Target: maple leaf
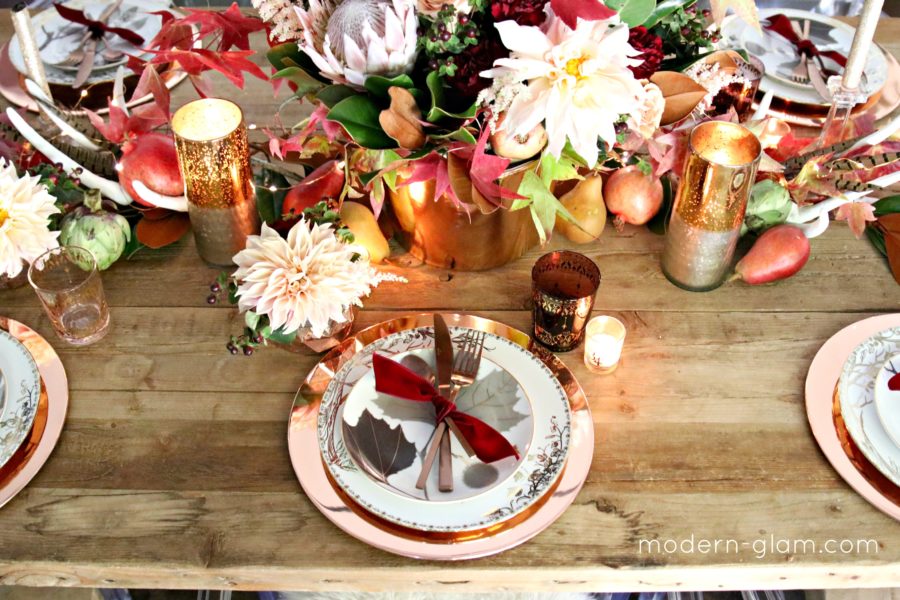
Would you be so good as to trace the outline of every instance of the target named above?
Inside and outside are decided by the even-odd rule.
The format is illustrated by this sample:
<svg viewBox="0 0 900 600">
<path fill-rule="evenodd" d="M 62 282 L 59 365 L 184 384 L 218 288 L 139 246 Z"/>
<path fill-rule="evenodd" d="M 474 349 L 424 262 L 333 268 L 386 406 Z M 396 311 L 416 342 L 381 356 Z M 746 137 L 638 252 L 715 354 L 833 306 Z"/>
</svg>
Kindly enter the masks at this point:
<svg viewBox="0 0 900 600">
<path fill-rule="evenodd" d="M 198 37 L 203 38 L 213 34 L 221 33 L 221 39 L 217 47 L 217 51 L 229 51 L 233 46 L 241 50 L 250 50 L 249 35 L 257 31 L 265 30 L 266 26 L 261 20 L 250 17 L 245 17 L 235 2 L 225 11 L 221 12 L 202 9 L 184 9 L 190 14 L 186 17 L 176 20 L 176 25 L 199 25 L 200 29 Z"/>
<path fill-rule="evenodd" d="M 147 95 L 151 95 L 155 104 L 163 115 L 168 119 L 170 112 L 170 93 L 165 83 L 153 64 L 146 64 L 132 96 L 132 100 L 141 98 Z"/>
<path fill-rule="evenodd" d="M 454 144 L 453 149 L 457 155 L 468 160 L 468 173 L 474 187 L 488 202 L 497 206 L 503 206 L 509 203 L 503 201 L 524 199 L 524 197 L 511 190 L 502 187 L 497 181 L 505 172 L 511 161 L 502 157 L 487 154 L 485 150 L 489 134 L 489 128 L 485 127 L 475 145 L 460 143 Z M 449 174 L 446 182 L 449 187 Z"/>
<path fill-rule="evenodd" d="M 567 26 L 574 30 L 577 26 L 577 22 L 579 18 L 586 21 L 594 21 L 607 19 L 617 14 L 615 10 L 609 8 L 599 0 L 551 0 L 550 4 L 554 14 L 560 18 Z"/>
<path fill-rule="evenodd" d="M 463 206 L 456 195 L 451 185 L 446 159 L 436 152 L 432 151 L 429 155 L 411 162 L 412 172 L 402 183 L 401 187 L 415 183 L 434 180 L 435 184 L 434 199 L 438 199 L 445 193 L 458 208 Z"/>
<path fill-rule="evenodd" d="M 865 230 L 866 222 L 873 222 L 877 220 L 874 214 L 875 207 L 871 204 L 865 201 L 849 202 L 841 206 L 836 210 L 835 215 L 836 220 L 846 220 L 851 230 L 857 239 L 861 238 Z"/>
<path fill-rule="evenodd" d="M 147 49 L 168 50 L 177 48 L 187 50 L 193 47 L 194 41 L 194 33 L 193 28 L 189 25 L 184 23 L 182 18 L 176 18 L 171 12 L 162 10 L 150 13 L 161 18 L 162 22 L 161 28 L 154 38 L 147 45 Z"/>
<path fill-rule="evenodd" d="M 204 71 L 215 70 L 221 73 L 239 89 L 243 89 L 244 83 L 243 71 L 263 80 L 267 80 L 266 76 L 259 66 L 247 59 L 256 52 L 250 50 L 244 50 L 220 52 L 199 48 L 193 48 L 189 50 L 176 49 L 164 50 L 148 50 L 154 57 L 148 61 L 152 64 L 164 64 L 178 61 L 180 69 L 192 76 L 200 76 Z"/>
<path fill-rule="evenodd" d="M 400 424 L 392 428 L 386 421 L 376 418 L 366 407 L 360 416 L 356 425 L 349 425 L 346 421 L 342 421 L 342 431 L 347 450 L 358 464 L 368 473 L 382 482 L 386 482 L 388 477 L 405 469 L 413 464 L 417 456 L 416 446 L 405 435 Z"/>
<path fill-rule="evenodd" d="M 710 5 L 714 22 L 717 26 L 721 24 L 729 7 L 732 8 L 741 19 L 761 33 L 762 32 L 755 0 L 710 0 Z"/>
<path fill-rule="evenodd" d="M 689 133 L 687 130 L 675 130 L 647 141 L 647 146 L 652 161 L 655 165 L 654 174 L 657 178 L 670 171 L 680 174 L 682 169 L 684 160 L 687 154 Z"/>
</svg>

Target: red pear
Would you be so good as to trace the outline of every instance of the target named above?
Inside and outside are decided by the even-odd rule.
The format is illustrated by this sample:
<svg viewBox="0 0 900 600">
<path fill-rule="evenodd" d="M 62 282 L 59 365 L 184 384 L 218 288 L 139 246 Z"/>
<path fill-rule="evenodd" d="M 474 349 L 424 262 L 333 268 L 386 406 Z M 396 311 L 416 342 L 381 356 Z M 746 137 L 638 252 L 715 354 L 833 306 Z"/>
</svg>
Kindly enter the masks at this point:
<svg viewBox="0 0 900 600">
<path fill-rule="evenodd" d="M 736 265 L 734 279 L 740 279 L 751 285 L 765 284 L 787 278 L 797 273 L 808 261 L 810 254 L 810 242 L 799 228 L 791 225 L 783 224 L 767 230 L 757 240 L 751 249 Z"/>
<path fill-rule="evenodd" d="M 295 218 L 302 216 L 304 209 L 313 207 L 322 200 L 336 199 L 340 195 L 344 185 L 344 162 L 335 160 L 331 160 L 320 166 L 289 190 L 284 200 L 282 210 L 282 215 L 291 215 Z"/>
</svg>

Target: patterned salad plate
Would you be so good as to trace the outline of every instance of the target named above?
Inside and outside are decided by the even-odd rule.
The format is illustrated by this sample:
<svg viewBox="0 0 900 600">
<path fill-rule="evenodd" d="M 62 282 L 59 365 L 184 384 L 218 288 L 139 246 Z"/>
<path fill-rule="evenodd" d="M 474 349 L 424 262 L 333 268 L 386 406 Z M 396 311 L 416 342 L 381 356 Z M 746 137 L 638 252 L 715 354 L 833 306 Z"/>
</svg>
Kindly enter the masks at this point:
<svg viewBox="0 0 900 600">
<path fill-rule="evenodd" d="M 376 393 L 372 359 L 375 352 L 398 361 L 411 354 L 434 366 L 434 328 L 424 327 L 398 332 L 369 344 L 343 365 L 325 392 L 319 414 L 320 451 L 333 479 L 354 501 L 376 515 L 394 523 L 425 531 L 463 531 L 487 527 L 519 514 L 533 504 L 556 482 L 569 450 L 571 420 L 567 396 L 549 368 L 525 348 L 501 336 L 487 333 L 479 373 L 474 383 L 462 389 L 456 400 L 458 409 L 491 425 L 518 449 L 521 458 L 510 457 L 488 464 L 467 455 L 455 436 L 451 436 L 454 483 L 452 492 L 438 491 L 438 468 L 432 467 L 424 491 L 415 488 L 435 425 L 434 406 Z M 455 352 L 459 351 L 469 330 L 457 327 L 450 330 Z"/>
<path fill-rule="evenodd" d="M 872 505 L 895 519 L 900 520 L 900 488 L 881 473 L 860 450 L 848 432 L 839 397 L 840 377 L 848 357 L 858 345 L 881 332 L 900 327 L 900 314 L 889 314 L 870 318 L 851 324 L 834 335 L 823 344 L 812 361 L 806 380 L 806 409 L 809 422 L 817 443 L 828 460 L 841 477 L 857 492 Z"/>
<path fill-rule="evenodd" d="M 40 335 L 28 327 L 14 320 L 0 317 L 0 333 L 9 335 L 21 343 L 33 359 L 40 376 L 39 391 L 34 420 L 25 437 L 10 459 L 0 467 L 0 507 L 9 501 L 31 481 L 48 459 L 59 439 L 66 416 L 68 401 L 68 388 L 66 375 L 62 363 L 50 344 Z"/>
<path fill-rule="evenodd" d="M 876 468 L 896 485 L 900 485 L 900 448 L 890 437 L 882 424 L 875 401 L 875 383 L 879 373 L 890 358 L 900 350 L 900 326 L 879 331 L 866 339 L 852 351 L 844 364 L 839 387 L 841 410 L 847 428 L 854 441 L 866 457 Z"/>
<path fill-rule="evenodd" d="M 388 320 L 358 333 L 327 354 L 305 379 L 292 408 L 288 436 L 291 460 L 303 490 L 324 515 L 350 535 L 383 550 L 410 557 L 437 560 L 458 560 L 489 555 L 514 547 L 543 531 L 570 506 L 587 477 L 593 453 L 593 425 L 584 393 L 574 377 L 557 357 L 531 346 L 530 336 L 498 322 L 469 315 L 443 314 L 456 344 L 468 328 L 488 332 L 479 376 L 466 398 L 458 398 L 459 408 L 483 417 L 520 449 L 521 462 L 511 458 L 488 465 L 478 465 L 456 446 L 453 453 L 454 491 L 442 499 L 431 481 L 422 492 L 409 483 L 418 473 L 422 450 L 434 425 L 430 407 L 419 415 L 407 400 L 380 397 L 375 391 L 370 359 L 376 350 L 397 359 L 412 353 L 432 363 L 434 348 L 431 313 Z M 373 470 L 373 456 L 366 456 L 364 428 L 368 427 L 396 445 L 405 457 L 396 468 Z M 352 454 L 344 442 L 356 448 Z"/>
<path fill-rule="evenodd" d="M 32 427 L 37 409 L 41 388 L 40 376 L 35 362 L 28 350 L 14 337 L 5 331 L 0 330 L 0 467 L 7 463 L 24 441 Z"/>
<path fill-rule="evenodd" d="M 875 385 L 874 399 L 879 418 L 887 434 L 896 445 L 900 448 L 900 389 L 895 382 L 900 379 L 900 353 L 896 353 L 887 359 L 881 368 L 876 378 Z"/>
</svg>

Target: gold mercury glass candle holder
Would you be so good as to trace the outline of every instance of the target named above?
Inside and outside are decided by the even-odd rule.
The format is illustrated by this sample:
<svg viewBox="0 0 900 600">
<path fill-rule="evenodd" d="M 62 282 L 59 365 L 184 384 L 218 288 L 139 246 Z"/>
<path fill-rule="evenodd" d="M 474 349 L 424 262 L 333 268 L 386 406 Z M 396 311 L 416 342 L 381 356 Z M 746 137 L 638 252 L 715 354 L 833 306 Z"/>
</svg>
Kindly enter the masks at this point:
<svg viewBox="0 0 900 600">
<path fill-rule="evenodd" d="M 232 257 L 245 247 L 247 236 L 259 233 L 260 219 L 257 210 L 249 153 L 248 137 L 241 109 L 234 103 L 221 99 L 208 98 L 191 102 L 181 107 L 173 116 L 172 126 L 189 206 L 189 213 L 198 252 L 204 260 L 215 265 L 227 266 L 233 264 Z"/>
<path fill-rule="evenodd" d="M 610 316 L 598 316 L 591 319 L 586 326 L 585 337 L 584 361 L 587 368 L 594 373 L 603 374 L 611 373 L 616 370 L 619 362 L 626 334 L 626 328 L 620 320 Z"/>
<path fill-rule="evenodd" d="M 709 291 L 722 284 L 728 272 L 739 236 L 750 190 L 754 183 L 761 154 L 761 145 L 755 135 L 741 125 L 720 121 L 709 121 L 695 127 L 690 136 L 690 150 L 673 206 L 661 262 L 663 273 L 675 285 L 691 291 Z"/>
</svg>

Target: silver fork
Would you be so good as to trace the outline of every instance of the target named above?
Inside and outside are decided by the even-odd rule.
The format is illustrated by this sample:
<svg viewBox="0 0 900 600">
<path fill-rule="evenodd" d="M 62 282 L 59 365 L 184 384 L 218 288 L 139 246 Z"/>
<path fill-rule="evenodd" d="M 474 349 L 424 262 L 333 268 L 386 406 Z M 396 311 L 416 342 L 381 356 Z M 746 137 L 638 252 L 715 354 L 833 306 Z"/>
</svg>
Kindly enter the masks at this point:
<svg viewBox="0 0 900 600">
<path fill-rule="evenodd" d="M 792 70 L 790 76 L 791 80 L 797 83 L 804 84 L 808 84 L 810 81 L 807 65 L 808 58 L 805 53 L 801 53 L 800 61 Z M 810 20 L 804 20 L 802 33 L 796 23 L 797 22 L 791 22 L 795 30 L 800 37 L 804 40 L 808 38 L 810 27 Z"/>
<path fill-rule="evenodd" d="M 452 458 L 450 448 L 450 431 L 453 431 L 461 445 L 470 456 L 474 455 L 474 451 L 450 417 L 438 424 L 423 462 L 422 470 L 416 484 L 416 488 L 423 489 L 428 476 L 440 449 L 439 474 L 439 491 L 452 491 Z M 461 389 L 475 382 L 480 366 L 486 336 L 484 332 L 469 329 L 463 338 L 460 349 L 455 352 L 451 378 L 453 386 L 449 400 L 454 401 Z"/>
<path fill-rule="evenodd" d="M 84 47 L 91 35 L 89 28 L 84 34 L 76 49 L 71 52 L 66 58 L 56 64 L 59 66 L 73 66 L 81 64 L 85 57 L 85 51 Z M 111 16 L 117 11 L 123 0 L 118 0 L 106 8 L 99 16 L 97 20 L 105 24 Z M 108 49 L 104 49 L 105 54 Z"/>
</svg>

